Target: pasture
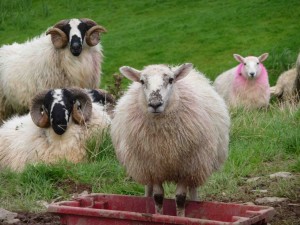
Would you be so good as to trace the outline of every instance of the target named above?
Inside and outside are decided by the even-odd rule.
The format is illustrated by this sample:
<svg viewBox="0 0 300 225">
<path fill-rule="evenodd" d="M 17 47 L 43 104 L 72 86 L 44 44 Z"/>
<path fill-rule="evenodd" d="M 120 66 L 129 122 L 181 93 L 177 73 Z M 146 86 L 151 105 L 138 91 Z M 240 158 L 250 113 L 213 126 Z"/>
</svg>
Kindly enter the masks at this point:
<svg viewBox="0 0 300 225">
<path fill-rule="evenodd" d="M 119 73 L 119 67 L 126 65 L 139 69 L 146 65 L 159 63 L 176 64 L 191 62 L 199 70 L 203 72 L 213 81 L 217 75 L 238 64 L 233 57 L 233 52 L 244 56 L 251 55 L 258 56 L 265 52 L 269 52 L 269 57 L 264 63 L 269 73 L 270 85 L 274 85 L 280 73 L 294 66 L 300 48 L 299 29 L 300 5 L 298 1 L 263 0 L 243 1 L 234 0 L 226 1 L 175 1 L 150 0 L 140 1 L 136 0 L 124 1 L 92 0 L 88 1 L 70 0 L 63 1 L 21 0 L 0 0 L 0 45 L 23 42 L 40 34 L 60 20 L 68 18 L 91 18 L 106 28 L 109 31 L 100 38 L 104 51 L 103 71 L 100 88 L 115 90 L 113 75 Z M 222 170 L 212 176 L 204 187 L 200 188 L 198 193 L 201 200 L 212 200 L 228 202 L 253 202 L 260 197 L 272 196 L 288 198 L 286 202 L 279 204 L 270 204 L 277 209 L 277 215 L 271 225 L 295 225 L 300 223 L 299 217 L 288 204 L 300 204 L 300 110 L 288 108 L 281 109 L 273 98 L 270 107 L 264 110 L 246 111 L 239 109 L 231 111 L 230 154 Z M 23 173 L 17 173 L 7 170 L 0 171 L 0 207 L 13 211 L 43 212 L 44 208 L 38 202 L 69 199 L 75 193 L 79 194 L 83 191 L 113 193 L 135 195 L 143 195 L 143 187 L 129 178 L 116 159 L 109 134 L 96 134 L 87 143 L 88 161 L 76 165 L 66 162 L 61 162 L 55 165 L 44 165 L 28 166 Z M 292 172 L 293 178 L 270 180 L 269 175 L 280 171 Z M 174 189 L 173 184 L 165 184 L 167 197 L 173 197 Z M 121 80 L 121 89 L 125 90 L 129 83 L 125 78 Z M 97 135 L 105 135 L 104 141 L 99 143 Z M 260 177 L 257 181 L 249 183 L 246 179 Z M 259 192 L 267 189 L 267 193 Z"/>
</svg>

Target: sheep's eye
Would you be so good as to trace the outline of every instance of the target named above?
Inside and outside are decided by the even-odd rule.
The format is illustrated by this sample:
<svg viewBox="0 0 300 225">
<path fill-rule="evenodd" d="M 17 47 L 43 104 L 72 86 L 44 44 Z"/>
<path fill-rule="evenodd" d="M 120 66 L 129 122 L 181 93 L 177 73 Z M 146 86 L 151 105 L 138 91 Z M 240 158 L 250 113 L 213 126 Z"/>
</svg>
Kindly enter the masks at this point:
<svg viewBox="0 0 300 225">
<path fill-rule="evenodd" d="M 259 65 L 259 62 L 257 62 L 257 65 Z"/>
<path fill-rule="evenodd" d="M 172 84 L 174 80 L 173 78 L 169 78 L 169 83 Z"/>
<path fill-rule="evenodd" d="M 246 63 L 243 64 L 246 66 Z"/>
<path fill-rule="evenodd" d="M 145 82 L 143 81 L 145 80 L 140 80 L 140 81 L 143 86 Z"/>
</svg>

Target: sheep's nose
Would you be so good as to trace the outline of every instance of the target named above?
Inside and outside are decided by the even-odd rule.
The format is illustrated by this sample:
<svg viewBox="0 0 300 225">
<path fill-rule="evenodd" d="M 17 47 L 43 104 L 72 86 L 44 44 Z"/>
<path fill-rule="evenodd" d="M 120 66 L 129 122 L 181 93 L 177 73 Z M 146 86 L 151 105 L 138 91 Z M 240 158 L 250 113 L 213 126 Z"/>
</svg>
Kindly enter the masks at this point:
<svg viewBox="0 0 300 225">
<path fill-rule="evenodd" d="M 77 51 L 81 49 L 81 45 L 78 43 L 76 42 L 72 44 L 72 48 L 75 50 L 77 50 Z"/>
<path fill-rule="evenodd" d="M 153 108 L 155 111 L 158 107 L 162 106 L 162 102 L 152 102 L 148 104 L 148 106 Z"/>
<path fill-rule="evenodd" d="M 62 124 L 56 125 L 53 124 L 52 127 L 54 131 L 57 135 L 61 135 L 64 134 L 67 129 L 67 125 Z"/>
<path fill-rule="evenodd" d="M 81 43 L 77 42 L 73 42 L 71 45 L 70 49 L 73 55 L 75 56 L 79 56 L 82 50 L 82 46 Z"/>
<path fill-rule="evenodd" d="M 250 74 L 251 77 L 254 77 L 255 75 L 254 71 L 253 73 L 252 71 Z"/>
</svg>

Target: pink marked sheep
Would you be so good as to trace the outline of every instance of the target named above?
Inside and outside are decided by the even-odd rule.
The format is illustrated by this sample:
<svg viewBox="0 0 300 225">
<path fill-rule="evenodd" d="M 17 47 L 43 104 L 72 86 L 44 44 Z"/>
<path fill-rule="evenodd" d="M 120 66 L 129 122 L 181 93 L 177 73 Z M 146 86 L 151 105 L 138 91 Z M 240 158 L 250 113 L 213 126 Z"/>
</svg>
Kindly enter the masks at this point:
<svg viewBox="0 0 300 225">
<path fill-rule="evenodd" d="M 234 58 L 241 64 L 223 73 L 217 77 L 214 83 L 215 88 L 218 93 L 224 98 L 229 107 L 243 107 L 249 109 L 259 108 L 268 106 L 270 98 L 270 88 L 268 78 L 268 74 L 266 69 L 262 63 L 268 57 L 268 53 L 265 53 L 258 57 L 253 56 L 243 57 L 237 54 L 234 54 Z"/>
<path fill-rule="evenodd" d="M 152 65 L 145 67 L 142 71 L 126 66 L 120 68 L 121 73 L 133 82 L 129 89 L 118 101 L 115 110 L 115 115 L 111 127 L 111 134 L 117 157 L 125 167 L 128 174 L 136 181 L 146 186 L 145 195 L 154 197 L 156 212 L 163 213 L 162 205 L 164 196 L 163 182 L 173 182 L 177 184 L 176 195 L 177 216 L 185 216 L 184 210 L 187 192 L 192 200 L 197 200 L 197 187 L 203 185 L 213 172 L 219 169 L 227 157 L 230 119 L 225 102 L 217 93 L 211 85 L 209 80 L 202 74 L 194 69 L 192 64 L 187 63 L 177 67 L 170 67 L 166 65 Z"/>
<path fill-rule="evenodd" d="M 273 95 L 277 98 L 283 103 L 297 104 L 299 102 L 300 98 L 300 54 L 299 54 L 296 62 L 296 66 L 293 68 L 289 70 L 282 73 L 279 77 L 277 81 L 275 86 L 271 87 L 271 95 Z"/>
</svg>

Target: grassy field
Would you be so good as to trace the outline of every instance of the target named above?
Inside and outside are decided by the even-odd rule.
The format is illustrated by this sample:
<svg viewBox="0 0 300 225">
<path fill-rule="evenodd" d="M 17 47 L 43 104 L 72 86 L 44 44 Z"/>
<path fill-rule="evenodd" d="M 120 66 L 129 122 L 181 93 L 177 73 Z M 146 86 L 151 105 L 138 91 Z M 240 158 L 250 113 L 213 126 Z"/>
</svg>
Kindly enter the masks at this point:
<svg viewBox="0 0 300 225">
<path fill-rule="evenodd" d="M 124 1 L 119 0 L 111 1 L 74 1 L 0 0 L 0 45 L 21 42 L 40 34 L 48 27 L 65 18 L 90 18 L 107 28 L 108 32 L 101 38 L 105 57 L 103 65 L 102 88 L 106 88 L 113 83 L 112 75 L 118 72 L 119 66 L 128 65 L 139 69 L 148 64 L 159 63 L 180 64 L 186 62 L 191 62 L 212 80 L 223 71 L 238 64 L 232 57 L 233 52 L 243 55 L 259 55 L 265 52 L 271 53 L 264 66 L 269 70 L 270 84 L 275 84 L 277 78 L 281 72 L 293 66 L 300 48 L 299 30 L 300 4 L 297 0 L 283 1 L 278 0 L 228 1 L 166 1 L 154 0 L 140 1 L 136 0 Z M 264 195 L 251 190 L 268 189 L 266 196 L 288 197 L 291 202 L 300 203 L 300 128 L 300 110 L 279 109 L 274 102 L 268 110 L 252 111 L 235 110 L 231 112 L 232 121 L 229 157 L 222 171 L 215 174 L 199 192 L 201 199 L 225 201 L 252 201 L 256 198 Z M 17 174 L 8 170 L 0 171 L 0 207 L 11 210 L 38 211 L 43 208 L 36 202 L 40 200 L 67 199 L 72 193 L 84 191 L 143 195 L 143 187 L 130 179 L 116 160 L 110 139 L 108 135 L 103 143 L 98 143 L 97 138 L 91 139 L 87 144 L 89 155 L 88 162 L 75 165 L 65 162 L 50 166 L 44 165 L 28 166 L 24 172 Z M 289 180 L 269 181 L 268 175 L 279 171 L 290 171 L 296 176 Z M 167 196 L 173 197 L 174 185 L 165 185 Z M 261 176 L 259 181 L 252 183 L 246 183 L 247 178 Z M 297 223 L 286 221 L 278 224 L 295 224 Z M 127 86 L 128 82 L 124 80 L 123 87 Z"/>
</svg>

